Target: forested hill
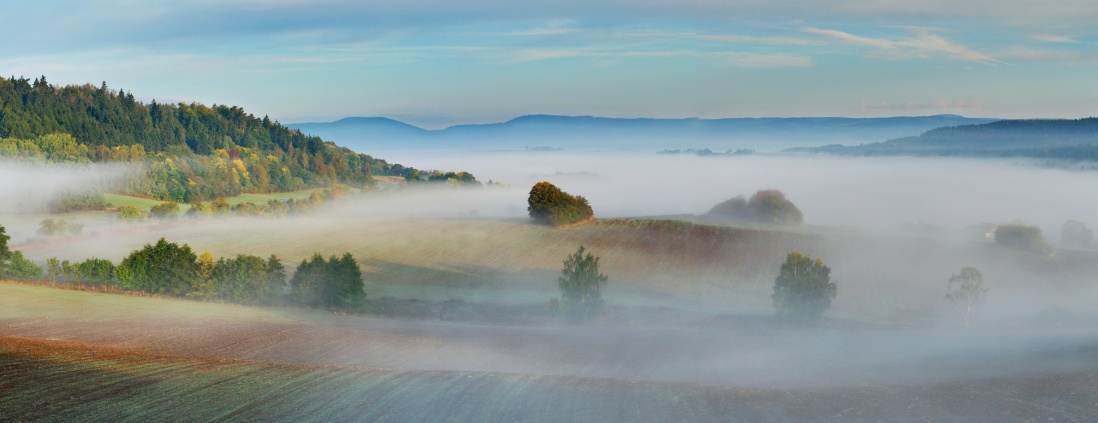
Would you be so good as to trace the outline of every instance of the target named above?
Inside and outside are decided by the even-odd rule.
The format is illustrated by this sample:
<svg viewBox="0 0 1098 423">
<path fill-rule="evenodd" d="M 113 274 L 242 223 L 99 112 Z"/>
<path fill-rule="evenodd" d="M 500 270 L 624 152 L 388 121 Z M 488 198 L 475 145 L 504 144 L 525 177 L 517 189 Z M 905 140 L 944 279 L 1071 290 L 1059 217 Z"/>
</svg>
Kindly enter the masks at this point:
<svg viewBox="0 0 1098 423">
<path fill-rule="evenodd" d="M 63 161 L 147 161 L 150 166 L 147 180 L 127 188 L 131 193 L 180 202 L 201 201 L 248 192 L 276 192 L 339 183 L 360 186 L 370 182 L 372 175 L 405 175 L 416 170 L 358 153 L 284 126 L 265 117 L 258 118 L 237 107 L 220 105 L 143 103 L 135 100 L 133 93 L 108 88 L 107 84 L 57 87 L 48 83 L 44 77 L 32 80 L 12 77 L 0 80 L 0 155 Z"/>
<path fill-rule="evenodd" d="M 813 152 L 859 155 L 922 155 L 990 157 L 1030 157 L 1063 160 L 1077 160 L 1098 161 L 1098 117 L 1077 119 L 1004 120 L 985 124 L 944 127 L 928 131 L 919 136 L 895 139 L 886 142 L 849 146 L 833 145 L 821 147 L 792 149 L 788 151 Z"/>
</svg>

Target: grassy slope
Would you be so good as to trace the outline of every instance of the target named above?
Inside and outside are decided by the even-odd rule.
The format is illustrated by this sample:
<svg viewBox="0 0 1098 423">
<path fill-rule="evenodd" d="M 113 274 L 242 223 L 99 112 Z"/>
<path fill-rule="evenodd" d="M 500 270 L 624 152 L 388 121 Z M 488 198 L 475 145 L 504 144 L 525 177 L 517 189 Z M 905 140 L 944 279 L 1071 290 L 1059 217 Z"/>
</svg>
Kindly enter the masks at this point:
<svg viewBox="0 0 1098 423">
<path fill-rule="evenodd" d="M 247 193 L 232 197 L 226 198 L 227 202 L 232 205 L 248 202 L 259 204 L 266 203 L 268 200 L 273 199 L 284 202 L 288 199 L 301 199 L 308 198 L 317 189 L 309 189 L 290 192 L 278 193 Z M 109 203 L 114 207 L 129 206 L 134 206 L 146 210 L 163 202 L 162 201 L 145 198 L 109 193 L 103 195 Z M 189 204 L 180 204 L 181 212 L 184 212 L 190 208 Z"/>
</svg>

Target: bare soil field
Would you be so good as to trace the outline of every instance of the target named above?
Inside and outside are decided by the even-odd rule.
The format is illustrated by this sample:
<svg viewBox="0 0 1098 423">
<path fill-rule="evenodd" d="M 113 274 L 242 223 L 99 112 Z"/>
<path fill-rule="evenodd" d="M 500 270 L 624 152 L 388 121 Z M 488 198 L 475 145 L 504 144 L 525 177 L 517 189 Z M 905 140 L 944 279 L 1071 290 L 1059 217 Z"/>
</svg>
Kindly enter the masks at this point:
<svg viewBox="0 0 1098 423">
<path fill-rule="evenodd" d="M 17 419 L 69 420 L 74 416 L 167 420 L 254 419 L 400 421 L 418 420 L 481 421 L 1020 421 L 1088 421 L 1098 416 L 1098 344 L 1088 330 L 935 332 L 834 326 L 809 329 L 783 328 L 743 319 L 705 328 L 542 325 L 533 327 L 372 318 L 296 309 L 266 309 L 148 297 L 137 297 L 0 283 L 0 414 Z"/>
<path fill-rule="evenodd" d="M 916 386 L 885 386 L 815 389 L 752 389 L 715 387 L 696 384 L 639 382 L 619 379 L 543 376 L 523 374 L 392 370 L 277 363 L 156 354 L 69 342 L 0 337 L 0 417 L 15 421 L 199 421 L 222 420 L 247 421 L 583 421 L 615 422 L 662 421 L 780 422 L 797 421 L 941 421 L 1087 422 L 1098 418 L 1098 372 L 1013 377 Z"/>
</svg>

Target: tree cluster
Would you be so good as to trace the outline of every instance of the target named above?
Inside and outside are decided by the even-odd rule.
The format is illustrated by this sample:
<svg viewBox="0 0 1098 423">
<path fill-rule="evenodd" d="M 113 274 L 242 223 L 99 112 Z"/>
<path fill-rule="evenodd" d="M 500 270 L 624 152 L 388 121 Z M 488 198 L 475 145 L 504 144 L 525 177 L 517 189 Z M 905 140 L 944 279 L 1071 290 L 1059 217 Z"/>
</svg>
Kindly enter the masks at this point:
<svg viewBox="0 0 1098 423">
<path fill-rule="evenodd" d="M 582 196 L 574 196 L 564 192 L 552 184 L 544 181 L 534 185 L 529 193 L 528 202 L 528 210 L 530 217 L 537 221 L 554 226 L 560 226 L 580 222 L 593 216 L 593 211 L 586 198 Z"/>
<path fill-rule="evenodd" d="M 291 302 L 309 306 L 342 307 L 360 305 L 365 299 L 362 274 L 355 259 L 348 253 L 339 258 L 323 259 L 319 254 L 302 262 L 287 285 L 287 272 L 280 259 L 273 255 L 265 260 L 249 254 L 215 260 L 209 252 L 197 257 L 189 245 L 168 242 L 164 239 L 133 251 L 116 266 L 110 260 L 91 258 L 75 263 L 55 258 L 47 259 L 45 269 L 23 257 L 21 252 L 8 251 L 6 229 L 0 225 L 0 275 L 7 278 L 30 281 L 45 280 L 83 286 L 104 287 L 189 298 L 247 304 L 276 305 Z"/>
<path fill-rule="evenodd" d="M 47 218 L 39 222 L 39 228 L 36 232 L 40 235 L 46 236 L 65 235 L 75 235 L 83 231 L 83 225 L 79 223 L 70 221 L 62 218 L 57 219 Z"/>
<path fill-rule="evenodd" d="M 1035 226 L 1030 226 L 1022 224 L 1005 224 L 997 227 L 995 231 L 995 243 L 1004 247 L 1043 254 L 1047 254 L 1051 253 L 1051 249 L 1043 237 L 1041 229 Z"/>
<path fill-rule="evenodd" d="M 294 296 L 297 301 L 309 306 L 334 306 L 353 305 L 361 303 L 365 298 L 362 281 L 362 273 L 353 257 L 348 253 L 341 258 L 333 256 L 326 261 L 320 254 L 315 254 L 311 259 L 303 260 L 299 265 L 291 281 Z"/>
<path fill-rule="evenodd" d="M 803 223 L 803 213 L 778 190 L 758 190 L 750 199 L 746 199 L 742 196 L 738 196 L 715 205 L 709 212 L 709 215 L 723 218 L 761 223 L 796 226 Z"/>
<path fill-rule="evenodd" d="M 300 199 L 288 199 L 284 202 L 274 199 L 269 199 L 266 203 L 258 204 L 250 202 L 242 202 L 235 205 L 230 205 L 225 198 L 219 198 L 209 202 L 194 202 L 185 213 L 180 214 L 180 205 L 173 202 L 164 202 L 152 207 L 147 211 L 135 206 L 123 206 L 116 209 L 116 215 L 120 221 L 129 222 L 142 222 L 149 218 L 165 221 L 172 221 L 177 219 L 181 216 L 189 219 L 203 219 L 228 216 L 259 217 L 282 217 L 290 215 L 299 215 L 308 213 L 316 209 L 325 203 L 333 201 L 344 196 L 343 192 L 339 187 L 320 191 L 314 191 L 309 197 Z"/>
</svg>

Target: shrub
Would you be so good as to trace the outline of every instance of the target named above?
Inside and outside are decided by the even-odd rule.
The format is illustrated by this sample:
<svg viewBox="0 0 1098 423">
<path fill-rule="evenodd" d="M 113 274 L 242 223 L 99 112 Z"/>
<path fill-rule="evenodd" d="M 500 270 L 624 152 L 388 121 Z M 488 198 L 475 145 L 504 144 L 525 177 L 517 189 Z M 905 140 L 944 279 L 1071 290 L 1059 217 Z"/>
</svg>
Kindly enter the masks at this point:
<svg viewBox="0 0 1098 423">
<path fill-rule="evenodd" d="M 118 208 L 117 212 L 117 216 L 120 220 L 130 222 L 138 222 L 146 219 L 148 214 L 146 211 L 134 206 L 123 206 Z"/>
<path fill-rule="evenodd" d="M 152 207 L 149 212 L 149 217 L 161 220 L 173 220 L 177 219 L 180 213 L 178 204 L 174 202 L 164 202 Z"/>
<path fill-rule="evenodd" d="M 191 206 L 184 214 L 184 216 L 194 219 L 203 219 L 208 218 L 212 216 L 212 212 L 209 206 L 202 202 L 194 202 Z"/>
<path fill-rule="evenodd" d="M 552 184 L 544 181 L 534 185 L 530 192 L 528 200 L 528 210 L 530 217 L 540 222 L 554 226 L 560 226 L 580 222 L 593 216 L 593 211 L 587 200 L 581 196 L 574 196 L 564 192 Z"/>
</svg>

